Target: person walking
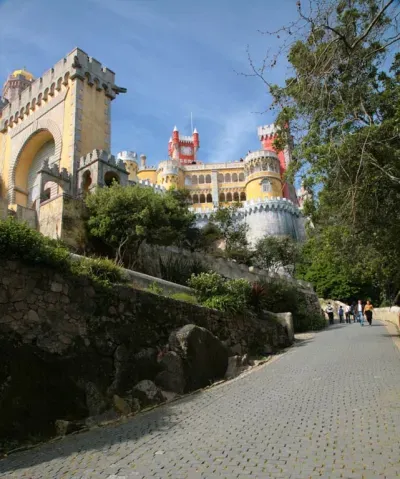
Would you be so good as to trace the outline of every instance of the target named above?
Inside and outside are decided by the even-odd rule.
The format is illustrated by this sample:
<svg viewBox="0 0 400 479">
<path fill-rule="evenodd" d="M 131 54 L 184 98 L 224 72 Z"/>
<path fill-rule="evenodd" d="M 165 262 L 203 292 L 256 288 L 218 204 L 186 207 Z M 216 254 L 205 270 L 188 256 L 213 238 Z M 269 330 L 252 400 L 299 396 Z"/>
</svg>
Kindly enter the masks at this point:
<svg viewBox="0 0 400 479">
<path fill-rule="evenodd" d="M 369 300 L 366 303 L 364 310 L 364 313 L 368 322 L 370 326 L 372 326 L 372 322 L 373 310 L 374 309 L 373 306 Z"/>
<path fill-rule="evenodd" d="M 339 317 L 339 323 L 343 323 L 344 321 L 343 322 L 344 314 L 344 310 L 341 304 L 339 307 L 338 313 Z"/>
<path fill-rule="evenodd" d="M 350 324 L 351 320 L 351 307 L 350 305 L 346 305 L 345 311 L 346 323 Z"/>
<path fill-rule="evenodd" d="M 356 311 L 357 305 L 354 301 L 351 305 L 351 315 L 353 319 L 354 324 L 356 321 Z"/>
<path fill-rule="evenodd" d="M 327 307 L 325 311 L 328 316 L 329 322 L 329 324 L 334 324 L 334 310 L 330 302 L 329 301 Z"/>
<path fill-rule="evenodd" d="M 357 321 L 360 322 L 361 326 L 365 325 L 364 324 L 363 308 L 362 301 L 360 300 L 358 300 L 357 309 Z"/>
</svg>

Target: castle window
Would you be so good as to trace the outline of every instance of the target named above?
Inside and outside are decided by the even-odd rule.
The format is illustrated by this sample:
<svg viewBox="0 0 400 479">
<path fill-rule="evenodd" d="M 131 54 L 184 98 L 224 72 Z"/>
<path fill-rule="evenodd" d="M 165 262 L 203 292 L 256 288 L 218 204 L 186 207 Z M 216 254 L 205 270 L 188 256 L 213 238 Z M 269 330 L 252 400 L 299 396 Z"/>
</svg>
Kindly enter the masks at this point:
<svg viewBox="0 0 400 479">
<path fill-rule="evenodd" d="M 206 183 L 211 183 L 211 175 L 207 174 L 209 175 L 206 175 L 205 180 Z"/>
<path fill-rule="evenodd" d="M 241 192 L 240 195 L 240 201 L 246 201 L 246 194 L 245 192 Z"/>
<path fill-rule="evenodd" d="M 270 181 L 271 180 L 265 179 L 261 182 L 262 190 L 263 193 L 268 193 L 272 192 L 272 185 Z"/>
<path fill-rule="evenodd" d="M 197 177 L 198 176 L 192 176 L 191 179 L 192 181 L 192 185 L 197 185 L 198 182 Z"/>
<path fill-rule="evenodd" d="M 230 183 L 231 181 L 231 175 L 228 173 L 226 173 L 225 176 L 225 182 Z"/>
<path fill-rule="evenodd" d="M 90 170 L 88 170 L 83 174 L 82 185 L 83 195 L 85 196 L 88 194 L 90 185 L 91 185 L 92 181 L 91 174 Z"/>
<path fill-rule="evenodd" d="M 204 175 L 200 175 L 199 178 L 198 183 L 200 184 L 204 184 Z"/>
<path fill-rule="evenodd" d="M 232 193 L 228 192 L 230 193 L 227 193 L 226 197 L 226 201 L 228 202 L 232 202 Z"/>
<path fill-rule="evenodd" d="M 199 198 L 197 194 L 195 194 L 194 196 L 193 194 L 192 200 L 193 204 L 195 204 L 199 203 Z"/>
<path fill-rule="evenodd" d="M 237 192 L 235 192 L 233 196 L 233 200 L 236 202 L 240 201 L 239 200 L 239 193 Z"/>
<path fill-rule="evenodd" d="M 232 182 L 236 182 L 238 181 L 238 177 L 237 173 L 233 173 L 232 176 Z"/>
<path fill-rule="evenodd" d="M 239 175 L 239 181 L 244 181 L 245 177 L 244 179 L 244 174 L 242 171 Z"/>
<path fill-rule="evenodd" d="M 200 196 L 200 203 L 205 203 L 206 201 L 205 196 L 206 195 L 202 194 Z"/>
<path fill-rule="evenodd" d="M 224 175 L 220 173 L 218 175 L 218 182 L 222 183 L 223 181 L 224 183 Z"/>
<path fill-rule="evenodd" d="M 209 194 L 207 194 L 206 202 L 208 203 L 212 203 L 213 199 L 212 201 L 212 196 L 209 192 Z"/>
<path fill-rule="evenodd" d="M 221 202 L 225 202 L 226 201 L 225 196 L 225 194 L 224 193 L 220 193 L 219 197 L 219 201 Z"/>
<path fill-rule="evenodd" d="M 119 183 L 120 181 L 119 177 L 116 173 L 109 171 L 104 176 L 104 182 L 107 187 L 111 187 L 114 182 Z"/>
<path fill-rule="evenodd" d="M 191 184 L 191 177 L 185 177 L 185 186 L 191 186 L 192 182 Z"/>
</svg>

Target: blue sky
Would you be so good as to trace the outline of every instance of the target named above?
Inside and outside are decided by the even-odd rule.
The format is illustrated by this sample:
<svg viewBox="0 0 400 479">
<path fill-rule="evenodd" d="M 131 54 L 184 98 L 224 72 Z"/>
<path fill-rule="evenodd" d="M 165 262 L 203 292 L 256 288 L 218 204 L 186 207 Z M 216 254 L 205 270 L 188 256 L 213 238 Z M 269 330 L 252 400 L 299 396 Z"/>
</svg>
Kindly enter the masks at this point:
<svg viewBox="0 0 400 479">
<path fill-rule="evenodd" d="M 247 0 L 185 0 L 72 0 L 65 2 L 58 0 L 0 0 L 0 81 L 3 82 L 11 71 L 24 66 L 36 76 L 40 75 L 76 46 L 101 62 L 116 73 L 116 83 L 128 89 L 127 93 L 118 97 L 113 103 L 112 116 L 112 153 L 127 149 L 147 154 L 149 164 L 154 164 L 167 157 L 167 144 L 175 124 L 182 134 L 190 134 L 190 112 L 200 135 L 199 160 L 206 162 L 232 161 L 238 159 L 250 149 L 258 149 L 256 126 L 273 122 L 273 113 L 267 111 L 270 103 L 270 98 L 263 83 L 258 79 L 241 76 L 234 72 L 249 73 L 246 49 L 248 44 L 255 58 L 261 59 L 268 48 L 273 48 L 277 39 L 261 35 L 258 30 L 273 30 L 292 19 L 296 12 L 295 0 Z M 269 78 L 272 82 L 284 81 L 286 71 L 280 67 Z"/>
</svg>

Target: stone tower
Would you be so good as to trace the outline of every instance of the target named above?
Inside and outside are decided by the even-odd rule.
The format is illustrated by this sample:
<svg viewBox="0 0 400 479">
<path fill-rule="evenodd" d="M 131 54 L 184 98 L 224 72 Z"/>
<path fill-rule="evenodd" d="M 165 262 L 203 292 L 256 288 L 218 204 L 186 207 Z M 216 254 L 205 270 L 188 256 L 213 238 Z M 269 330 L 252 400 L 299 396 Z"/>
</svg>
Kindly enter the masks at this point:
<svg viewBox="0 0 400 479">
<path fill-rule="evenodd" d="M 34 78 L 32 74 L 23 69 L 21 70 L 16 70 L 9 76 L 4 84 L 2 94 L 2 98 L 6 100 L 10 103 L 19 98 L 19 95 L 28 87 L 29 87 L 34 80 Z"/>
</svg>

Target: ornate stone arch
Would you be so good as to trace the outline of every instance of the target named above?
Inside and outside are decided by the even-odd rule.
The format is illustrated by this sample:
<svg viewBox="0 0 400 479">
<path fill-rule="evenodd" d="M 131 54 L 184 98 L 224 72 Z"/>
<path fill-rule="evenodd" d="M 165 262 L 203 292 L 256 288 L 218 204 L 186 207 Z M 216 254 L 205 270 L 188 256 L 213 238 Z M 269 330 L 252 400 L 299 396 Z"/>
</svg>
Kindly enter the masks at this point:
<svg viewBox="0 0 400 479">
<path fill-rule="evenodd" d="M 61 158 L 62 144 L 62 136 L 59 127 L 56 122 L 50 119 L 40 119 L 35 121 L 21 133 L 18 137 L 14 137 L 15 144 L 13 146 L 9 175 L 9 199 L 10 203 L 15 203 L 15 181 L 16 171 L 21 153 L 33 136 L 43 130 L 47 130 L 53 136 L 55 147 L 54 154 L 55 158 L 59 159 Z"/>
</svg>

